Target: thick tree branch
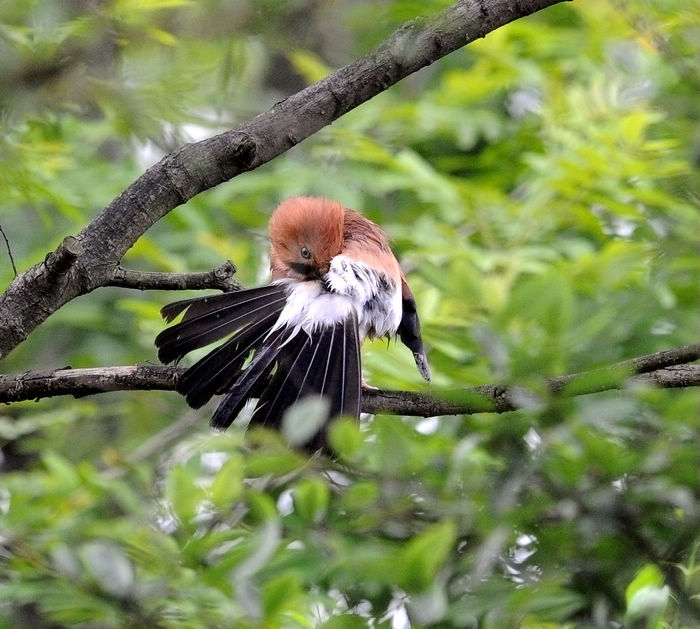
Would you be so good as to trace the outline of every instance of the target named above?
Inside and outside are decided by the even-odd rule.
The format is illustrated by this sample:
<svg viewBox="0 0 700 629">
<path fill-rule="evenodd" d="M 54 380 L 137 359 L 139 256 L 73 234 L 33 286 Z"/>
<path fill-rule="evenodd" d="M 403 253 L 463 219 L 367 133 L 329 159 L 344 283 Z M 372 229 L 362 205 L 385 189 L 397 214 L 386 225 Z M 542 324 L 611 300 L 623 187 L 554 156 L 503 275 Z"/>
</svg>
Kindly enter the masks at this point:
<svg viewBox="0 0 700 629">
<path fill-rule="evenodd" d="M 119 266 L 115 269 L 113 279 L 106 284 L 111 286 L 141 290 L 190 290 L 217 289 L 225 292 L 239 290 L 243 287 L 233 277 L 236 271 L 236 267 L 232 261 L 228 260 L 225 263 L 209 271 L 203 272 L 175 273 L 151 272 L 145 272 L 125 269 Z"/>
<path fill-rule="evenodd" d="M 173 390 L 179 376 L 185 368 L 156 365 L 137 365 L 133 366 L 101 367 L 73 369 L 69 367 L 42 371 L 31 371 L 13 375 L 0 375 L 0 402 L 6 403 L 65 395 L 71 395 L 78 397 L 114 391 L 137 390 Z"/>
<path fill-rule="evenodd" d="M 180 375 L 185 371 L 184 367 L 149 365 L 78 369 L 66 368 L 43 372 L 28 372 L 11 376 L 0 376 L 0 402 L 7 403 L 63 395 L 84 396 L 103 392 L 126 390 L 173 390 Z M 383 413 L 425 417 L 440 415 L 471 414 L 481 412 L 503 413 L 539 404 L 542 395 L 523 387 L 499 385 L 485 385 L 478 387 L 437 391 L 429 393 L 369 389 L 363 389 L 362 410 L 369 413 Z M 641 383 L 666 388 L 682 388 L 700 386 L 700 364 L 675 364 L 670 362 L 672 354 L 681 363 L 686 356 L 696 356 L 700 350 L 700 343 L 644 356 L 620 363 L 608 369 L 601 369 L 562 376 L 545 381 L 543 391 L 566 397 L 590 394 Z M 636 363 L 640 367 L 628 369 Z"/>
<path fill-rule="evenodd" d="M 167 213 L 201 192 L 264 164 L 410 74 L 503 25 L 563 0 L 461 0 L 439 13 L 407 22 L 371 52 L 232 130 L 200 142 L 183 146 L 149 169 L 106 207 L 74 239 L 81 249 L 68 247 L 75 255 L 65 256 L 59 249 L 50 255 L 62 260 L 60 279 L 49 272 L 48 260 L 37 264 L 18 276 L 0 297 L 0 359 L 5 357 L 51 314 L 73 298 L 112 282 L 115 270 L 123 255 L 146 230 Z"/>
</svg>

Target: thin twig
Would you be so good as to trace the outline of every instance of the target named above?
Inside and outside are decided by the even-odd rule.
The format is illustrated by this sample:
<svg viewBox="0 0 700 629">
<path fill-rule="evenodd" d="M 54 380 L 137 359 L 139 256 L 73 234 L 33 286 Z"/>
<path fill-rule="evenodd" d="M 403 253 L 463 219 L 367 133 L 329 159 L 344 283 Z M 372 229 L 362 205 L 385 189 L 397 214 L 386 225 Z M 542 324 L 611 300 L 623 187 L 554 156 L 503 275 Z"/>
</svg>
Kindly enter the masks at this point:
<svg viewBox="0 0 700 629">
<path fill-rule="evenodd" d="M 0 225 L 0 233 L 4 239 L 7 251 L 12 267 L 15 279 L 18 275 L 10 244 L 10 243 L 7 237 L 1 224 Z"/>
</svg>

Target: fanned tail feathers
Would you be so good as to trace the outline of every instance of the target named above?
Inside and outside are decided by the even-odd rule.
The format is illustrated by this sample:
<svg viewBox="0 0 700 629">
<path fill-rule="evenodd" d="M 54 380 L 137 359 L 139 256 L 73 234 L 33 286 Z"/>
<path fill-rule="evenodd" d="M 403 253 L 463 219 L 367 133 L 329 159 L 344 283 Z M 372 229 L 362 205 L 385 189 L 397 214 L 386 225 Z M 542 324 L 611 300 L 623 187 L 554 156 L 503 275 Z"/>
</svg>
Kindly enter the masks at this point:
<svg viewBox="0 0 700 629">
<path fill-rule="evenodd" d="M 231 424 L 249 398 L 259 397 L 253 416 L 251 421 L 275 428 L 279 427 L 283 413 L 306 395 L 324 395 L 330 402 L 328 418 L 344 415 L 359 417 L 361 373 L 360 369 L 359 336 L 356 318 L 353 314 L 345 320 L 330 326 L 320 327 L 309 335 L 303 331 L 293 332 L 289 330 L 279 331 L 268 340 L 239 378 L 235 381 L 217 409 L 212 419 L 212 426 L 224 429 Z M 314 441 L 317 446 L 323 444 L 323 434 Z"/>
<path fill-rule="evenodd" d="M 283 411 L 307 395 L 324 395 L 330 402 L 329 416 L 347 415 L 359 417 L 360 407 L 360 385 L 361 381 L 358 327 L 356 317 L 352 313 L 347 319 L 330 326 L 321 327 L 309 335 L 301 333 L 289 345 L 280 347 L 278 369 L 260 398 L 254 417 L 260 423 L 277 427 Z"/>
</svg>

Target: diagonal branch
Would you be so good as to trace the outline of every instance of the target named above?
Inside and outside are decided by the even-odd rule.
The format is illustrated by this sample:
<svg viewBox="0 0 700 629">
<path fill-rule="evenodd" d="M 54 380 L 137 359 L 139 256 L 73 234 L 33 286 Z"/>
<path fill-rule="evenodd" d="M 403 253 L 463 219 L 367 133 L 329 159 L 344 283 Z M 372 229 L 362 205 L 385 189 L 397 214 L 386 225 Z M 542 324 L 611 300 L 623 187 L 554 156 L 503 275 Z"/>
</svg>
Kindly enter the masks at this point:
<svg viewBox="0 0 700 629">
<path fill-rule="evenodd" d="M 47 261 L 38 263 L 15 278 L 0 298 L 0 359 L 4 358 L 50 315 L 73 298 L 109 284 L 123 255 L 145 231 L 166 214 L 198 194 L 268 162 L 340 117 L 412 73 L 505 24 L 563 0 L 459 0 L 442 12 L 408 21 L 371 52 L 276 105 L 271 109 L 229 131 L 194 144 L 188 144 L 168 155 L 149 169 L 107 206 L 75 237 L 65 238 L 76 255 L 60 258 L 66 263 L 58 281 L 47 272 Z M 71 238 L 79 247 L 70 245 Z"/>
<path fill-rule="evenodd" d="M 129 366 L 80 369 L 66 368 L 42 372 L 28 372 L 11 376 L 0 376 L 0 404 L 63 395 L 83 396 L 110 391 L 133 390 L 173 390 L 179 377 L 187 368 L 155 365 Z M 682 388 L 700 386 L 700 365 L 683 363 L 700 358 L 700 344 L 694 344 L 631 359 L 604 369 L 599 369 L 547 379 L 543 392 L 568 397 L 618 389 L 637 383 L 666 388 Z M 528 407 L 541 403 L 541 397 L 530 389 L 510 385 L 486 385 L 470 388 L 424 392 L 391 391 L 363 388 L 362 412 L 426 417 L 440 415 L 470 414 L 482 412 L 501 413 Z"/>
</svg>

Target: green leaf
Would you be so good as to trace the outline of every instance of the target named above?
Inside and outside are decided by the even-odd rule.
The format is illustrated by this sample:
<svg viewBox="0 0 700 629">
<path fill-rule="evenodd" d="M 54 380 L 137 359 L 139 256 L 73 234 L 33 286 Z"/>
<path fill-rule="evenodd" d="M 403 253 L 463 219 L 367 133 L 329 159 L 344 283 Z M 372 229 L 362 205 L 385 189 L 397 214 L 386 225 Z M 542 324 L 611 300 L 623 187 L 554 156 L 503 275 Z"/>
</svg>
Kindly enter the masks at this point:
<svg viewBox="0 0 700 629">
<path fill-rule="evenodd" d="M 294 574 L 284 574 L 266 582 L 263 587 L 262 592 L 262 598 L 263 614 L 266 619 L 271 619 L 283 612 L 286 609 L 292 607 L 301 594 L 301 589 L 298 576 Z"/>
<path fill-rule="evenodd" d="M 264 522 L 272 518 L 276 518 L 278 515 L 276 504 L 268 494 L 252 490 L 247 490 L 245 494 L 245 499 L 248 506 L 250 508 L 251 514 L 257 521 Z"/>
<path fill-rule="evenodd" d="M 410 540 L 400 552 L 397 568 L 397 578 L 402 587 L 407 591 L 417 593 L 424 592 L 433 585 L 438 571 L 446 559 L 455 542 L 456 534 L 456 524 L 451 520 L 444 520 L 430 526 Z"/>
<path fill-rule="evenodd" d="M 233 454 L 222 466 L 216 474 L 209 489 L 209 497 L 216 508 L 223 510 L 230 509 L 243 493 L 244 469 L 244 463 L 242 457 Z"/>
<path fill-rule="evenodd" d="M 190 526 L 197 512 L 197 508 L 205 498 L 204 490 L 196 484 L 196 480 L 194 472 L 188 467 L 181 465 L 176 465 L 169 472 L 166 480 L 165 495 L 178 519 L 186 526 Z"/>
<path fill-rule="evenodd" d="M 520 319 L 535 320 L 550 334 L 555 335 L 561 334 L 572 322 L 575 302 L 569 278 L 553 269 L 548 273 L 529 277 L 520 283 L 513 292 L 508 307 L 504 312 L 504 316 Z"/>
<path fill-rule="evenodd" d="M 319 625 L 317 625 L 318 629 L 363 629 L 368 627 L 367 620 L 358 615 L 351 614 L 334 615 Z"/>
<path fill-rule="evenodd" d="M 628 585 L 625 591 L 625 599 L 629 607 L 632 599 L 640 590 L 648 586 L 661 587 L 664 583 L 664 578 L 659 568 L 654 564 L 647 564 L 639 570 L 632 581 Z"/>
<path fill-rule="evenodd" d="M 69 461 L 53 451 L 49 451 L 43 454 L 43 461 L 49 473 L 62 489 L 67 489 L 79 485 L 79 476 L 76 469 Z"/>
<path fill-rule="evenodd" d="M 332 423 L 329 428 L 328 439 L 331 446 L 336 454 L 344 459 L 351 460 L 361 450 L 363 443 L 363 437 L 358 422 L 348 418 L 340 418 Z"/>
<path fill-rule="evenodd" d="M 317 477 L 300 481 L 293 489 L 293 499 L 296 512 L 307 522 L 311 524 L 317 524 L 323 520 L 326 514 L 330 497 L 330 491 L 327 483 Z"/>
<path fill-rule="evenodd" d="M 261 450 L 253 453 L 246 459 L 244 467 L 245 477 L 260 477 L 270 474 L 278 476 L 287 474 L 301 467 L 305 464 L 305 459 L 298 454 L 290 450 L 279 449 Z"/>
<path fill-rule="evenodd" d="M 366 510 L 375 504 L 379 497 L 379 488 L 376 482 L 370 481 L 358 481 L 347 488 L 343 495 L 343 503 L 351 510 L 360 512 Z"/>
</svg>

